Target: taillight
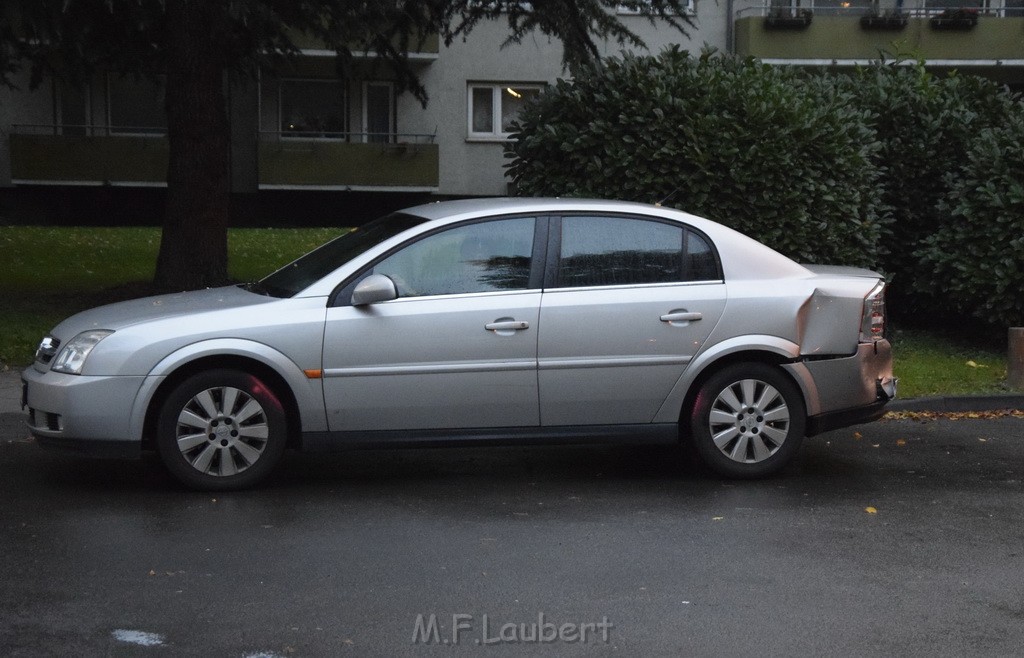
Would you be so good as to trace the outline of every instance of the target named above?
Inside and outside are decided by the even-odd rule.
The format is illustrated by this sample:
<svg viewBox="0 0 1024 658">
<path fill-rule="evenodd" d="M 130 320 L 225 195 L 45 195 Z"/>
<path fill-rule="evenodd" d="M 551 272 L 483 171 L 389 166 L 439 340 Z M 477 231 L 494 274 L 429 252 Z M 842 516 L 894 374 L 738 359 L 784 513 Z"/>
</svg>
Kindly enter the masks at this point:
<svg viewBox="0 0 1024 658">
<path fill-rule="evenodd" d="M 885 302 L 884 295 L 885 285 L 884 281 L 880 281 L 864 299 L 860 337 L 860 342 L 871 342 L 883 340 L 885 332 Z"/>
</svg>

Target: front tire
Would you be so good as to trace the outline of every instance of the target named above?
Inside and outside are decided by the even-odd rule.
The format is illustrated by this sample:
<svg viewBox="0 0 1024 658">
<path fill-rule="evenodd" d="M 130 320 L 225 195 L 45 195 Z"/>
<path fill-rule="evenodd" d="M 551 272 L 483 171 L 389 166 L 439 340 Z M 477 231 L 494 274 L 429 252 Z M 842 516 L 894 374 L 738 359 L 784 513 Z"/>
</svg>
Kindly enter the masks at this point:
<svg viewBox="0 0 1024 658">
<path fill-rule="evenodd" d="M 214 491 L 235 490 L 252 486 L 267 477 L 280 459 L 287 441 L 287 418 L 276 394 L 258 378 L 243 371 L 220 369 L 198 373 L 182 381 L 164 401 L 158 418 L 157 449 L 163 463 L 171 474 L 190 489 Z"/>
<path fill-rule="evenodd" d="M 780 369 L 761 363 L 741 363 L 729 366 L 711 376 L 702 386 L 695 401 L 690 420 L 691 437 L 695 448 L 704 463 L 715 472 L 726 477 L 742 479 L 768 476 L 781 470 L 793 459 L 804 437 L 806 422 L 806 412 L 801 393 L 793 382 Z"/>
</svg>

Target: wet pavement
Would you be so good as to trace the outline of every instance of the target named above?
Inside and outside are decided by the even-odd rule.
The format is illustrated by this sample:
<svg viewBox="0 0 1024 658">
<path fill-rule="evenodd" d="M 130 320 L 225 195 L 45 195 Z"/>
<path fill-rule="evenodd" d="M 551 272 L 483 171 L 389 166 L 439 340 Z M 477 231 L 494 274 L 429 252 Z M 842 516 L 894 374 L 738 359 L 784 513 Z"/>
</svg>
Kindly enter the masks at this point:
<svg viewBox="0 0 1024 658">
<path fill-rule="evenodd" d="M 1022 418 L 883 421 L 806 440 L 798 464 L 779 479 L 742 483 L 721 481 L 684 462 L 678 451 L 665 448 L 504 448 L 356 452 L 329 456 L 290 455 L 270 485 L 257 491 L 212 495 L 181 491 L 152 458 L 138 462 L 94 461 L 46 451 L 27 438 L 20 414 L 0 415 L 0 647 L 2 655 L 225 656 L 580 655 L 598 652 L 628 655 L 1014 655 L 1024 646 L 1024 426 Z"/>
</svg>

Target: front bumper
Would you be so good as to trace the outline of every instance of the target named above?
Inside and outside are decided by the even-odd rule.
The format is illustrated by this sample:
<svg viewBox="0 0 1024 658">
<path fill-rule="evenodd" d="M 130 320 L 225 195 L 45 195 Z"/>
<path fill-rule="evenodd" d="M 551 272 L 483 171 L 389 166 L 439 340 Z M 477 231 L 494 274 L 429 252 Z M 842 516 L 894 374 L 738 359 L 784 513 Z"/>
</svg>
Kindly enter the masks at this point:
<svg viewBox="0 0 1024 658">
<path fill-rule="evenodd" d="M 42 445 L 72 447 L 79 451 L 89 452 L 108 453 L 120 453 L 123 444 L 126 453 L 133 453 L 140 444 L 139 438 L 131 436 L 130 425 L 132 408 L 145 376 L 112 376 L 108 377 L 69 375 L 50 371 L 41 372 L 31 367 L 22 372 L 24 390 L 23 401 L 28 411 L 27 427 Z"/>
</svg>

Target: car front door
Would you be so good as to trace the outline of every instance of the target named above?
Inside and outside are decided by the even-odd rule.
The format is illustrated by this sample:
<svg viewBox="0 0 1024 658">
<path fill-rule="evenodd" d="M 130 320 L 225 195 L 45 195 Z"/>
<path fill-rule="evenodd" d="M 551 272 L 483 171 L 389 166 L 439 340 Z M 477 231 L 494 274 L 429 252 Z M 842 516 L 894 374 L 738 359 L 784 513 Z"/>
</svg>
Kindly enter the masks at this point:
<svg viewBox="0 0 1024 658">
<path fill-rule="evenodd" d="M 324 391 L 330 431 L 403 430 L 465 428 L 534 427 L 539 424 L 536 355 L 540 298 L 541 266 L 533 260 L 539 225 L 546 230 L 546 221 L 530 217 L 510 217 L 452 226 L 415 240 L 377 262 L 362 275 L 383 274 L 394 281 L 399 298 L 356 308 L 340 295 L 335 307 L 328 309 L 323 354 Z"/>
<path fill-rule="evenodd" d="M 708 238 L 677 222 L 612 215 L 608 216 L 566 216 L 555 222 L 548 252 L 550 261 L 541 308 L 538 359 L 542 422 L 544 426 L 636 424 L 650 423 L 687 365 L 709 335 L 723 313 L 727 295 L 716 256 Z"/>
</svg>

